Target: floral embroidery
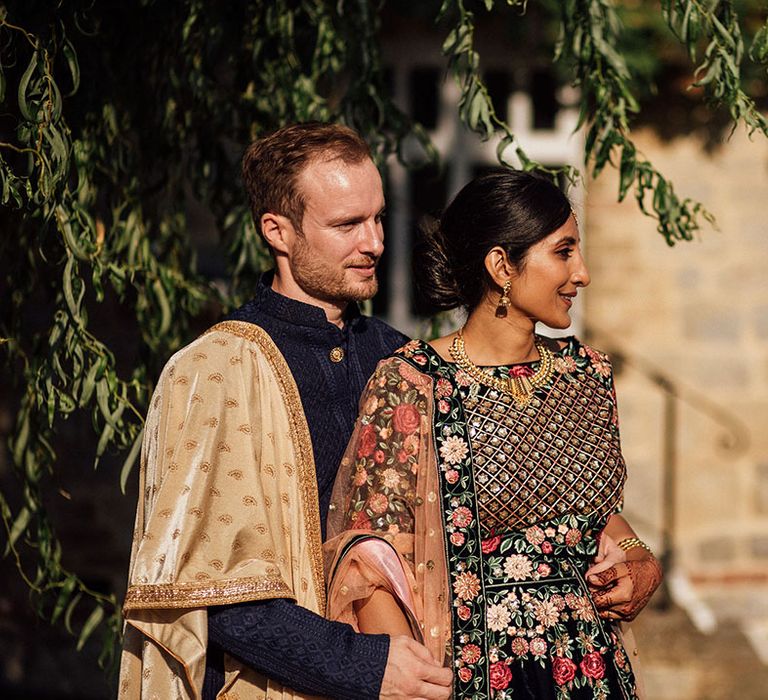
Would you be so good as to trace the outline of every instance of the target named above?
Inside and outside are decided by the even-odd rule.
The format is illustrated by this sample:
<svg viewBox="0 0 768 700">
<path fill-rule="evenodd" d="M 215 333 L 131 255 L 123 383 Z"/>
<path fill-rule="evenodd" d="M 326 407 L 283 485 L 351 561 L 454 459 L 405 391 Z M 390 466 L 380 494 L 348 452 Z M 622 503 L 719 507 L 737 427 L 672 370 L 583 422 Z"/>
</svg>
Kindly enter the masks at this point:
<svg viewBox="0 0 768 700">
<path fill-rule="evenodd" d="M 481 653 L 480 649 L 477 645 L 473 644 L 466 644 L 462 650 L 461 657 L 464 662 L 468 664 L 474 664 L 480 659 Z"/>
<path fill-rule="evenodd" d="M 459 600 L 470 601 L 476 597 L 480 589 L 480 582 L 478 578 L 475 574 L 469 572 L 465 572 L 457 575 L 456 579 L 453 584 L 453 588 L 456 595 Z"/>
<path fill-rule="evenodd" d="M 484 510 L 478 510 L 477 459 L 468 429 L 467 402 L 477 401 L 478 388 L 467 375 L 445 362 L 425 344 L 413 341 L 397 352 L 404 359 L 396 380 L 416 382 L 403 367 L 409 366 L 414 373 L 432 378 L 433 398 L 432 432 L 441 480 L 441 500 L 448 567 L 452 596 L 452 646 L 456 679 L 455 696 L 470 700 L 513 700 L 532 679 L 552 678 L 548 693 L 560 700 L 593 699 L 634 700 L 636 696 L 631 666 L 617 636 L 597 615 L 582 576 L 596 552 L 599 533 L 617 504 L 590 510 L 589 503 L 600 494 L 601 485 L 585 496 L 585 506 L 573 509 L 571 504 L 557 515 L 554 510 L 521 526 L 486 527 Z M 600 386 L 600 404 L 589 405 L 592 388 L 584 391 L 585 409 L 615 430 L 615 401 L 608 357 L 571 339 L 563 350 L 555 355 L 555 374 L 552 381 L 563 393 L 587 376 L 591 387 Z M 396 406 L 420 405 L 420 394 L 409 389 L 413 396 L 388 405 L 392 416 Z M 572 470 L 582 469 L 576 455 L 567 443 L 556 447 L 560 455 L 574 460 Z M 390 440 L 398 441 L 406 431 L 377 417 L 376 424 L 394 431 Z M 385 445 L 380 429 L 377 448 L 386 452 L 388 461 L 396 460 L 397 451 Z M 380 470 L 379 488 L 386 490 L 396 479 Z M 508 370 L 514 377 L 531 369 L 528 365 Z M 525 429 L 532 413 L 519 412 L 518 417 Z M 533 473 L 522 488 L 537 489 Z M 544 671 L 544 675 L 527 670 L 532 664 Z M 543 452 L 542 463 L 556 452 Z"/>
<path fill-rule="evenodd" d="M 392 423 L 395 430 L 405 435 L 409 435 L 418 429 L 420 425 L 420 415 L 418 410 L 414 404 L 405 403 L 394 407 L 392 415 Z"/>
<path fill-rule="evenodd" d="M 602 656 L 597 652 L 592 652 L 586 655 L 585 655 L 579 665 L 580 670 L 586 677 L 598 680 L 603 678 L 605 674 L 605 663 Z"/>
<path fill-rule="evenodd" d="M 452 523 L 458 527 L 466 527 L 471 523 L 473 518 L 472 513 L 468 508 L 462 506 L 457 508 L 452 512 L 451 517 Z"/>
<path fill-rule="evenodd" d="M 490 629 L 494 631 L 499 632 L 507 628 L 511 620 L 511 613 L 507 606 L 495 604 L 488 607 L 487 614 L 487 624 Z"/>
<path fill-rule="evenodd" d="M 446 438 L 440 448 L 440 455 L 445 461 L 452 465 L 456 465 L 466 458 L 469 449 L 467 443 L 457 436 L 451 436 Z"/>
<path fill-rule="evenodd" d="M 530 576 L 532 572 L 532 568 L 531 561 L 525 555 L 513 555 L 508 557 L 504 561 L 504 570 L 508 577 L 515 581 L 523 580 Z"/>
<path fill-rule="evenodd" d="M 577 667 L 572 660 L 566 657 L 556 657 L 553 659 L 552 666 L 553 678 L 558 685 L 564 685 L 574 679 Z"/>
<path fill-rule="evenodd" d="M 492 664 L 489 669 L 490 687 L 495 690 L 503 690 L 508 687 L 512 679 L 512 673 L 506 663 L 499 661 Z"/>
</svg>

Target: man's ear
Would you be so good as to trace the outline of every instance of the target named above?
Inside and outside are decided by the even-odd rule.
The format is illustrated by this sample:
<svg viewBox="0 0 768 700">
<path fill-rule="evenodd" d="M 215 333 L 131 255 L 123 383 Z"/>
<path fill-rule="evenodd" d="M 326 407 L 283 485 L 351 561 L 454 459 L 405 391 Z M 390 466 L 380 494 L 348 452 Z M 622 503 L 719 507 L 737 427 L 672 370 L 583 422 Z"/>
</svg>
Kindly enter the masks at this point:
<svg viewBox="0 0 768 700">
<path fill-rule="evenodd" d="M 266 212 L 260 219 L 260 223 L 262 234 L 267 243 L 275 252 L 289 254 L 296 236 L 296 232 L 288 217 L 270 212 Z"/>
</svg>

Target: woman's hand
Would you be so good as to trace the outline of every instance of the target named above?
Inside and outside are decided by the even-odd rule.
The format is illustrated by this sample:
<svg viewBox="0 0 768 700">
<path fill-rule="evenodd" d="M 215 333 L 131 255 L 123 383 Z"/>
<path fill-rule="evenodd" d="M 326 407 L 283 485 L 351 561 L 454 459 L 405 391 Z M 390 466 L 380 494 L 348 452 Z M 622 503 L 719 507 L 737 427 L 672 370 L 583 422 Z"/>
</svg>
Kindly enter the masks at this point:
<svg viewBox="0 0 768 700">
<path fill-rule="evenodd" d="M 590 575 L 587 580 L 592 597 L 601 617 L 611 620 L 632 621 L 645 606 L 653 593 L 662 581 L 662 573 L 660 564 L 650 552 L 646 552 L 644 557 L 613 565 L 609 568 Z"/>
<path fill-rule="evenodd" d="M 662 572 L 659 563 L 651 553 L 638 547 L 632 549 L 627 553 L 619 547 L 611 536 L 604 532 L 601 538 L 599 550 L 594 563 L 587 571 L 585 575 L 593 600 L 602 618 L 612 620 L 632 621 L 645 606 L 662 579 Z M 614 527 L 627 527 L 625 521 L 618 516 L 613 516 L 616 520 Z M 635 536 L 631 530 L 629 536 Z"/>
<path fill-rule="evenodd" d="M 627 558 L 626 554 L 607 533 L 603 533 L 600 539 L 598 552 L 595 557 L 593 565 L 588 569 L 585 575 L 589 583 L 589 577 L 609 569 L 616 564 L 625 562 Z"/>
</svg>

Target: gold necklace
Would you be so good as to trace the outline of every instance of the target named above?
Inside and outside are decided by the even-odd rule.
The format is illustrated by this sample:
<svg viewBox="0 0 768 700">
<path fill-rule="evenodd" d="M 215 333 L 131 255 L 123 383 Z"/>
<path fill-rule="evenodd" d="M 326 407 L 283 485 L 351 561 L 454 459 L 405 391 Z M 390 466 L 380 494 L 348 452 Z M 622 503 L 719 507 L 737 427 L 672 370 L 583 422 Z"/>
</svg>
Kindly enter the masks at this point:
<svg viewBox="0 0 768 700">
<path fill-rule="evenodd" d="M 535 345 L 540 355 L 540 368 L 532 375 L 528 377 L 518 377 L 508 376 L 503 379 L 499 379 L 486 370 L 479 367 L 471 361 L 466 352 L 461 328 L 448 350 L 456 364 L 476 381 L 480 383 L 498 390 L 511 396 L 518 407 L 522 408 L 528 405 L 535 390 L 547 384 L 550 380 L 554 371 L 554 358 L 552 352 L 536 338 Z"/>
</svg>

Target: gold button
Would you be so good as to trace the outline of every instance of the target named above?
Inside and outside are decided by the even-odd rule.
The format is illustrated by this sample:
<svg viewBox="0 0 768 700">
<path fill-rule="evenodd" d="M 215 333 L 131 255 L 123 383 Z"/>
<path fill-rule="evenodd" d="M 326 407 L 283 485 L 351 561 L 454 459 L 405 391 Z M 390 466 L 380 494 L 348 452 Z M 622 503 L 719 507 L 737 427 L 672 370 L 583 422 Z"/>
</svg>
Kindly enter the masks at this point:
<svg viewBox="0 0 768 700">
<path fill-rule="evenodd" d="M 329 354 L 329 357 L 332 362 L 337 363 L 341 362 L 344 358 L 345 354 L 343 348 L 337 346 L 332 349 Z"/>
<path fill-rule="evenodd" d="M 434 562 L 433 560 L 429 560 L 426 562 L 426 566 L 428 570 L 433 570 L 435 566 Z"/>
<path fill-rule="evenodd" d="M 430 631 L 430 635 L 434 638 L 438 637 L 440 632 L 440 628 L 437 626 L 433 626 Z"/>
</svg>

